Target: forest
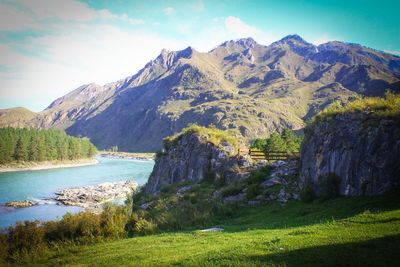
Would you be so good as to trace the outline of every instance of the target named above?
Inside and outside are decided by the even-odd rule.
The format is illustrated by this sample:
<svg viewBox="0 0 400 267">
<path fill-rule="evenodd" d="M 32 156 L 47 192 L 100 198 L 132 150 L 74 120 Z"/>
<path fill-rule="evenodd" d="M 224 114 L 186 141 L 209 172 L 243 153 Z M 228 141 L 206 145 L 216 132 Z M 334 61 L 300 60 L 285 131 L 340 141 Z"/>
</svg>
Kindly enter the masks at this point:
<svg viewBox="0 0 400 267">
<path fill-rule="evenodd" d="M 84 158 L 90 158 L 95 156 L 97 152 L 96 147 L 92 144 L 88 138 L 80 138 L 69 136 L 64 132 L 50 129 L 46 130 L 42 130 L 22 128 L 13 128 L 9 127 L 0 129 L 0 164 L 5 164 L 13 162 L 21 162 L 32 161 L 36 162 L 57 160 L 61 161 L 66 160 L 72 160 Z"/>
</svg>

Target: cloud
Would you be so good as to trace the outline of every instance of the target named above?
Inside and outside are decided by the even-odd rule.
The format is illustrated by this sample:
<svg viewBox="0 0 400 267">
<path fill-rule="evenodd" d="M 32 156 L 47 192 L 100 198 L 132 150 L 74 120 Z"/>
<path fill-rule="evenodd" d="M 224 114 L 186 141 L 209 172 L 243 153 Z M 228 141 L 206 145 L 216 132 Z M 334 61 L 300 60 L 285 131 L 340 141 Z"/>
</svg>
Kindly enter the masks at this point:
<svg viewBox="0 0 400 267">
<path fill-rule="evenodd" d="M 6 3 L 8 18 L 18 17 L 18 21 L 7 24 L 1 24 L 3 28 L 12 31 L 29 30 L 32 34 L 24 35 L 22 39 L 0 39 L 0 107 L 8 107 L 16 105 L 26 106 L 37 111 L 41 110 L 56 98 L 83 84 L 93 82 L 101 84 L 114 81 L 134 74 L 150 60 L 156 57 L 163 47 L 177 50 L 182 48 L 178 42 L 144 31 L 139 27 L 120 27 L 118 21 L 135 25 L 145 24 L 144 20 L 132 18 L 125 14 L 114 14 L 107 10 L 94 10 L 79 2 L 67 1 L 60 8 L 67 8 L 71 11 L 62 12 L 50 3 L 47 7 L 38 7 L 33 4 L 20 1 L 15 5 Z M 32 31 L 33 24 L 36 28 Z"/>
<path fill-rule="evenodd" d="M 27 0 L 20 0 L 15 2 L 16 5 L 24 8 L 28 8 L 34 15 L 38 19 L 56 18 L 60 20 L 69 20 L 88 21 L 100 18 L 101 19 L 106 19 L 115 18 L 118 16 L 112 13 L 108 9 L 97 10 L 91 9 L 85 4 L 81 2 L 73 0 L 53 1 L 55 0 L 37 0 L 33 1 Z"/>
<path fill-rule="evenodd" d="M 92 22 L 97 20 L 104 21 L 120 21 L 134 25 L 144 24 L 144 20 L 130 17 L 126 14 L 115 14 L 106 9 L 94 10 L 85 4 L 78 1 L 72 0 L 55 1 L 53 0 L 37 0 L 33 1 L 23 0 L 15 0 L 17 1 L 0 3 L 0 30 L 7 31 L 26 30 L 30 29 L 39 30 L 47 30 L 56 28 L 63 23 L 81 23 Z"/>
<path fill-rule="evenodd" d="M 166 15 L 171 15 L 175 13 L 175 9 L 173 7 L 167 6 L 169 7 L 164 8 L 164 10 L 163 10 Z"/>
<path fill-rule="evenodd" d="M 120 16 L 121 20 L 122 20 L 129 23 L 133 25 L 137 25 L 144 24 L 145 22 L 144 20 L 140 19 L 134 19 L 130 18 L 127 14 L 123 14 Z"/>
<path fill-rule="evenodd" d="M 243 37 L 254 36 L 260 34 L 261 32 L 262 31 L 257 28 L 249 25 L 242 21 L 239 17 L 230 16 L 224 19 L 226 20 L 224 21 L 226 29 L 237 38 Z"/>
<path fill-rule="evenodd" d="M 34 20 L 15 7 L 4 3 L 0 3 L 0 30 L 7 31 L 15 31 L 24 29 L 29 27 L 32 28 L 36 24 Z"/>
</svg>

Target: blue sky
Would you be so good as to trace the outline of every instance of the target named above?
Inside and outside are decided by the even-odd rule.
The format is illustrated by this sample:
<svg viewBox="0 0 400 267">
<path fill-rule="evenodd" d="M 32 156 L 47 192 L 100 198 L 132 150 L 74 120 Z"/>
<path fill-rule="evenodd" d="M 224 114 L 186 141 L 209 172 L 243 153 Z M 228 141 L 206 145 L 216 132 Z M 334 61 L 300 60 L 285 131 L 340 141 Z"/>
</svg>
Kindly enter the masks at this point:
<svg viewBox="0 0 400 267">
<path fill-rule="evenodd" d="M 226 40 L 251 36 L 261 44 L 269 44 L 289 34 L 297 33 L 308 41 L 317 44 L 335 40 L 358 43 L 380 50 L 400 55 L 400 25 L 397 12 L 400 8 L 400 1 L 259 1 L 223 0 L 161 1 L 149 0 L 145 1 L 51 0 L 0 0 L 0 104 L 0 108 L 24 106 L 36 111 L 42 110 L 54 99 L 85 83 L 94 82 L 101 84 L 114 81 L 136 73 L 144 64 L 158 55 L 162 48 L 177 50 L 190 46 L 200 51 L 207 51 Z"/>
</svg>

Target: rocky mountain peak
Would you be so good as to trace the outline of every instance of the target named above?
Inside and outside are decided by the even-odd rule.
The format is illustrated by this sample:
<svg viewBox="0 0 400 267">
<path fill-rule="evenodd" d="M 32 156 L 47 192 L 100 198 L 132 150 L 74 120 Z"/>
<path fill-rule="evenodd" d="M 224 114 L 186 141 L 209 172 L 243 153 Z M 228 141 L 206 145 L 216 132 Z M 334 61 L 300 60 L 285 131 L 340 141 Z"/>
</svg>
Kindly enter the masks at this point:
<svg viewBox="0 0 400 267">
<path fill-rule="evenodd" d="M 244 49 L 254 48 L 255 45 L 257 45 L 257 43 L 253 38 L 249 37 L 247 38 L 243 38 L 235 40 L 230 40 L 223 43 L 218 47 L 225 47 L 225 48 L 233 46 L 239 46 Z"/>
<path fill-rule="evenodd" d="M 163 48 L 160 54 L 153 62 L 156 62 L 161 64 L 165 69 L 169 69 L 173 66 L 175 62 L 182 58 L 190 58 L 194 55 L 193 54 L 197 52 L 195 49 L 189 46 L 189 47 L 179 51 L 169 51 Z"/>
<path fill-rule="evenodd" d="M 313 53 L 317 52 L 317 47 L 314 45 L 306 41 L 301 37 L 299 35 L 293 34 L 294 35 L 289 35 L 285 37 L 278 41 L 271 44 L 271 47 L 275 47 L 286 50 L 290 50 L 302 56 Z"/>
</svg>

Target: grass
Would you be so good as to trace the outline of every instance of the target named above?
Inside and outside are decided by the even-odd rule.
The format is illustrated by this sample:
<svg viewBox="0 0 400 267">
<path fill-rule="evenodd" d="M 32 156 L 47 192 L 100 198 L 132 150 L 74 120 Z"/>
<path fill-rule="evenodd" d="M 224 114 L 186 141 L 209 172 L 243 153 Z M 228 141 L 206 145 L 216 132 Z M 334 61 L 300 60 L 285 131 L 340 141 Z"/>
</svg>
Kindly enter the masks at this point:
<svg viewBox="0 0 400 267">
<path fill-rule="evenodd" d="M 202 137 L 202 136 L 206 137 L 206 141 L 210 142 L 216 146 L 221 147 L 221 142 L 228 142 L 237 149 L 239 145 L 239 140 L 235 132 L 231 131 L 224 131 L 217 128 L 213 126 L 205 127 L 193 124 L 183 129 L 180 133 L 164 138 L 164 143 L 166 149 L 175 145 L 180 139 L 183 135 L 195 133 Z"/>
<path fill-rule="evenodd" d="M 73 266 L 266 266 L 400 266 L 400 255 L 398 250 L 400 246 L 400 198 L 398 192 L 383 196 L 375 197 L 341 198 L 323 202 L 304 203 L 298 202 L 289 202 L 284 208 L 278 204 L 270 204 L 241 210 L 240 215 L 227 220 L 215 221 L 210 225 L 224 228 L 225 232 L 215 233 L 206 233 L 195 230 L 178 232 L 168 232 L 155 235 L 138 237 L 88 246 L 72 246 L 59 252 L 53 251 L 44 258 L 25 265 L 38 266 L 56 266 L 60 265 Z"/>
<path fill-rule="evenodd" d="M 342 113 L 368 112 L 371 115 L 379 118 L 384 117 L 396 117 L 400 116 L 400 95 L 392 93 L 387 91 L 384 98 L 376 97 L 371 97 L 359 98 L 351 102 L 349 102 L 344 106 L 339 102 L 335 102 L 316 116 L 316 121 L 321 120 L 325 118 L 330 118 Z"/>
</svg>

